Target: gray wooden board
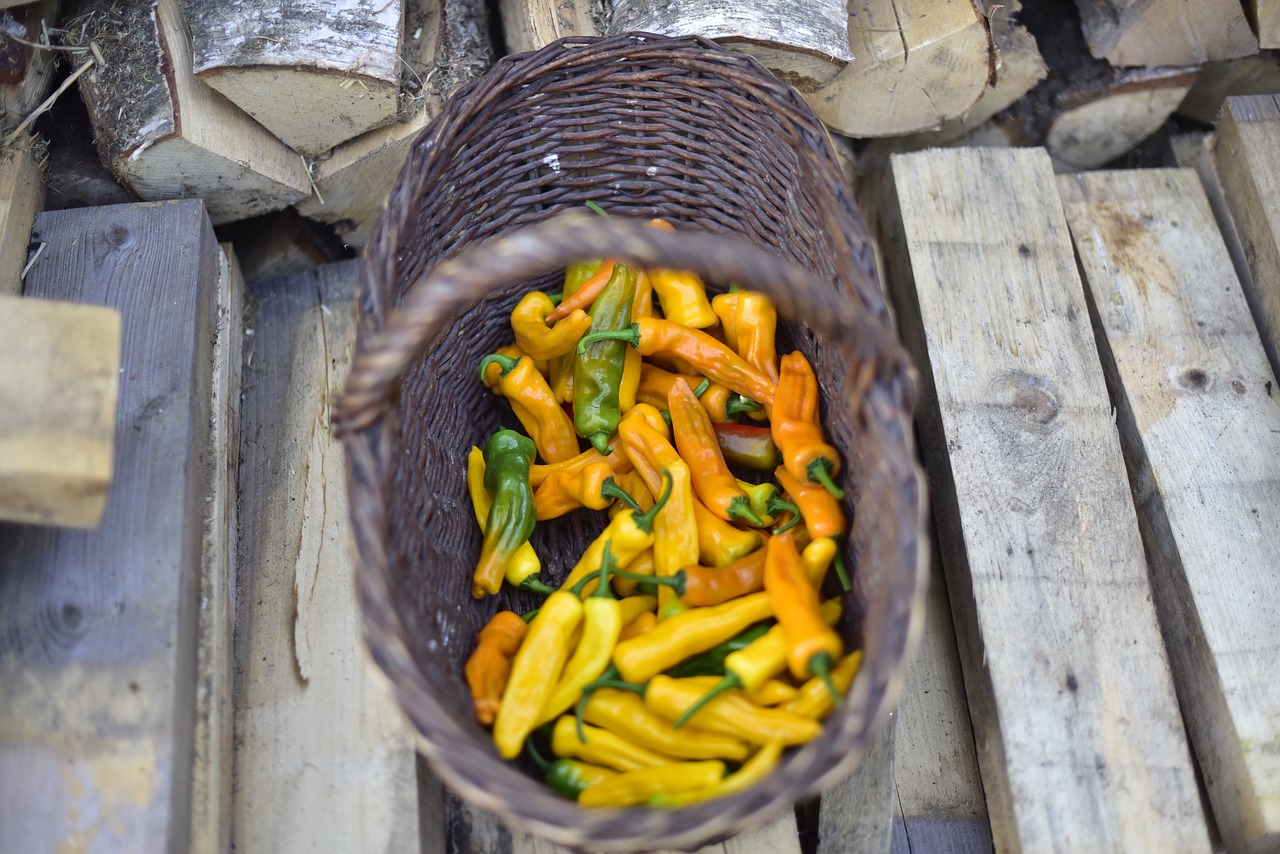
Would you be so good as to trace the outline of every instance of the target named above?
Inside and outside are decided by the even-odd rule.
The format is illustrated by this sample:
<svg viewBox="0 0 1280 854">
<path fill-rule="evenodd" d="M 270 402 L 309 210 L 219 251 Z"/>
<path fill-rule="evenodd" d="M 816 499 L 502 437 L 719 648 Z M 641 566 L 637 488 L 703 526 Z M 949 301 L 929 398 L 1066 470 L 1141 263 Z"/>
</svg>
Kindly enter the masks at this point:
<svg viewBox="0 0 1280 854">
<path fill-rule="evenodd" d="M 41 213 L 34 228 L 46 247 L 25 280 L 28 295 L 113 306 L 123 314 L 121 374 L 113 481 L 102 523 L 90 531 L 0 525 L 0 828 L 0 850 L 18 852 L 184 850 L 188 842 L 194 714 L 196 614 L 208 472 L 210 357 L 219 251 L 202 202 L 191 200 Z"/>
<path fill-rule="evenodd" d="M 901 240 L 887 251 L 904 336 L 921 367 L 920 426 L 981 771 L 997 851 L 1073 852 L 1208 851 L 1209 841 L 1148 581 L 1137 520 L 1074 256 L 1048 156 L 1042 149 L 967 149 L 899 155 L 891 159 Z"/>
</svg>

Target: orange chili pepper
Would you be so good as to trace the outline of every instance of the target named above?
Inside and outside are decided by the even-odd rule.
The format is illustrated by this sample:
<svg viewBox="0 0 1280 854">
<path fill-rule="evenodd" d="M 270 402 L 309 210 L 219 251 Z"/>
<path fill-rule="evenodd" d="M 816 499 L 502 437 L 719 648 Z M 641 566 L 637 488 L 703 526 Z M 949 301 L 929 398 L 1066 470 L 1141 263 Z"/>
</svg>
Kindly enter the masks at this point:
<svg viewBox="0 0 1280 854">
<path fill-rule="evenodd" d="M 606 259 L 601 264 L 596 273 L 582 282 L 572 294 L 565 297 L 560 304 L 547 317 L 548 322 L 555 322 L 570 315 L 575 310 L 587 310 L 607 284 L 612 275 L 614 266 L 620 262 L 616 259 Z"/>
<path fill-rule="evenodd" d="M 845 529 L 845 519 L 839 503 L 823 486 L 806 482 L 794 477 L 783 465 L 774 470 L 778 482 L 800 509 L 808 535 L 814 539 L 826 536 L 835 537 L 843 533 Z"/>
<path fill-rule="evenodd" d="M 654 268 L 646 271 L 657 295 L 665 317 L 684 326 L 698 329 L 715 325 L 717 318 L 707 298 L 703 282 L 696 273 L 662 268 Z M 664 220 L 654 218 L 648 225 L 667 231 L 675 231 L 674 227 Z"/>
<path fill-rule="evenodd" d="M 690 468 L 694 490 L 701 501 L 714 513 L 726 521 L 745 521 L 759 528 L 765 523 L 751 510 L 749 498 L 739 485 L 725 462 L 710 418 L 684 377 L 677 377 L 671 387 L 668 404 L 672 420 L 672 429 L 679 452 Z"/>
<path fill-rule="evenodd" d="M 523 618 L 511 611 L 498 611 L 479 633 L 477 647 L 465 664 L 464 673 L 472 694 L 475 715 L 480 724 L 491 725 L 495 720 L 510 673 L 512 660 L 519 649 L 528 631 L 528 625 Z"/>
<path fill-rule="evenodd" d="M 738 339 L 736 310 L 742 290 L 731 290 L 730 292 L 718 295 L 711 300 L 713 310 L 721 322 L 721 330 L 725 343 L 736 352 L 738 351 Z"/>
<path fill-rule="evenodd" d="M 525 355 L 516 360 L 494 352 L 480 361 L 480 377 L 486 378 L 490 365 L 496 365 L 501 372 L 495 388 L 508 399 L 517 418 L 535 443 L 538 453 L 546 463 L 555 463 L 570 459 L 580 453 L 579 442 L 571 421 L 554 396 L 544 377 L 538 372 L 532 359 Z"/>
<path fill-rule="evenodd" d="M 820 389 L 812 367 L 801 352 L 796 351 L 782 358 L 777 397 L 771 413 L 771 430 L 775 442 L 782 453 L 785 467 L 798 480 L 822 484 L 836 499 L 843 499 L 843 493 L 832 480 L 840 469 L 839 455 L 835 448 L 826 442 L 819 420 Z"/>
<path fill-rule="evenodd" d="M 772 538 L 766 548 L 764 585 L 779 623 L 785 631 L 787 642 L 787 662 L 792 675 L 799 679 L 817 675 L 827 683 L 833 699 L 840 695 L 830 681 L 830 673 L 844 652 L 842 640 L 823 618 L 819 596 L 811 583 L 800 555 L 790 534 L 781 534 Z"/>
<path fill-rule="evenodd" d="M 614 470 L 608 462 L 602 461 L 588 465 L 574 473 L 557 472 L 544 479 L 533 495 L 537 521 L 556 518 L 574 510 L 584 507 L 595 510 L 603 510 L 614 500 L 605 485 L 614 475 Z"/>
<path fill-rule="evenodd" d="M 651 508 L 655 501 L 642 477 L 633 468 L 623 475 L 615 475 L 614 480 L 615 485 L 628 496 L 630 500 L 614 495 L 620 499 L 609 508 L 611 517 L 628 508 L 635 510 L 639 508 L 637 512 L 644 512 Z"/>
<path fill-rule="evenodd" d="M 667 371 L 655 365 L 646 362 L 641 367 L 640 382 L 637 392 L 637 399 L 642 402 L 651 404 L 661 410 L 667 408 L 669 395 L 672 384 L 682 375 L 695 391 L 704 383 L 704 378 L 694 375 L 684 375 Z M 721 384 L 707 381 L 707 386 L 697 398 L 714 423 L 728 423 L 731 417 L 727 410 L 732 393 Z"/>
<path fill-rule="evenodd" d="M 616 435 L 610 439 L 611 454 L 603 455 L 593 447 L 561 462 L 550 464 L 536 464 L 530 467 L 530 486 L 536 490 L 544 480 L 556 473 L 576 474 L 592 464 L 604 462 L 611 466 L 615 475 L 621 475 L 634 470 L 631 464 L 624 454 L 616 453 L 621 444 Z"/>
<path fill-rule="evenodd" d="M 764 589 L 765 549 L 757 550 L 723 567 L 715 568 L 694 564 L 683 567 L 675 577 L 683 579 L 683 590 L 677 589 L 684 604 L 693 607 L 716 605 L 734 598 Z"/>
</svg>

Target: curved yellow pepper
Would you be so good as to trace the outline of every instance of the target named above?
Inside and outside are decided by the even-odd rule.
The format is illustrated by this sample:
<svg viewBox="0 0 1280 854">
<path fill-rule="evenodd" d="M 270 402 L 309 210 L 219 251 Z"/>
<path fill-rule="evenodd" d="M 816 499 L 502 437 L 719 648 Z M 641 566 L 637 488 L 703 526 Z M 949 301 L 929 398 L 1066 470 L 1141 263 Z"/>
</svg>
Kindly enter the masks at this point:
<svg viewBox="0 0 1280 854">
<path fill-rule="evenodd" d="M 552 299 L 542 291 L 533 291 L 523 297 L 512 312 L 510 320 L 517 347 L 536 360 L 550 360 L 570 352 L 591 327 L 591 318 L 585 311 L 577 310 L 553 324 L 548 324 L 547 317 L 556 309 Z"/>
<path fill-rule="evenodd" d="M 646 803 L 650 798 L 660 794 L 685 792 L 715 785 L 725 776 L 725 766 L 723 762 L 716 760 L 693 762 L 680 762 L 623 773 L 598 783 L 584 790 L 578 797 L 578 803 L 585 807 L 623 807 Z"/>
<path fill-rule="evenodd" d="M 511 673 L 494 725 L 493 737 L 500 754 L 507 759 L 514 759 L 521 751 L 525 741 L 537 724 L 540 711 L 568 657 L 572 637 L 583 619 L 583 603 L 572 593 L 561 590 L 550 595 L 530 624 L 528 635 L 513 660 Z"/>
</svg>

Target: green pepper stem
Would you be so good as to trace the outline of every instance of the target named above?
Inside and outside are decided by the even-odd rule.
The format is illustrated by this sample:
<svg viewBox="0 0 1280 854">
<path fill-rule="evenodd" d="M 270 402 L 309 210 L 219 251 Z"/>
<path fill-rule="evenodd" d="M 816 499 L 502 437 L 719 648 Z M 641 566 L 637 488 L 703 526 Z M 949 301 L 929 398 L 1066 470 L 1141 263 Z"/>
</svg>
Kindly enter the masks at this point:
<svg viewBox="0 0 1280 854">
<path fill-rule="evenodd" d="M 618 668 L 614 665 L 610 665 L 597 679 L 583 685 L 581 696 L 575 708 L 575 726 L 580 742 L 586 743 L 583 721 L 585 707 L 590 698 L 598 688 L 607 687 L 630 691 L 643 697 L 648 686 L 622 681 Z"/>
<path fill-rule="evenodd" d="M 594 448 L 602 455 L 607 456 L 612 453 L 613 450 L 609 443 L 611 436 L 610 432 L 602 431 L 596 431 L 586 436 Z"/>
<path fill-rule="evenodd" d="M 774 530 L 775 534 L 783 533 L 798 524 L 803 518 L 802 514 L 797 505 L 782 498 L 775 493 L 769 497 L 766 503 L 766 512 L 775 517 L 784 511 L 792 513 L 792 519 L 784 525 Z"/>
<path fill-rule="evenodd" d="M 837 548 L 834 557 L 834 565 L 841 587 L 844 592 L 849 592 L 851 589 L 851 582 L 844 563 L 842 554 L 843 542 L 843 537 L 837 536 L 835 540 Z"/>
<path fill-rule="evenodd" d="M 635 499 L 618 485 L 612 476 L 606 478 L 602 485 L 601 490 L 602 497 L 619 499 L 623 504 L 632 509 L 635 513 L 640 514 L 644 512 L 642 508 Z"/>
<path fill-rule="evenodd" d="M 563 300 L 564 296 L 563 291 L 559 292 L 547 294 L 547 296 L 553 306 L 558 306 Z"/>
<path fill-rule="evenodd" d="M 584 201 L 584 205 L 598 215 L 607 219 L 611 218 L 609 213 L 601 206 L 593 200 Z"/>
<path fill-rule="evenodd" d="M 730 283 L 729 289 L 728 293 L 732 294 L 743 290 L 742 286 L 737 283 Z"/>
<path fill-rule="evenodd" d="M 740 394 L 736 393 L 730 396 L 726 404 L 726 415 L 733 416 L 743 413 L 757 411 L 761 409 L 761 405 L 757 402 Z"/>
<path fill-rule="evenodd" d="M 633 516 L 632 522 L 637 528 L 646 533 L 652 533 L 654 520 L 669 498 L 673 488 L 673 477 L 665 467 L 662 471 L 665 483 L 662 494 L 649 511 Z"/>
<path fill-rule="evenodd" d="M 585 351 L 587 345 L 599 341 L 619 340 L 627 343 L 634 348 L 639 348 L 640 338 L 640 328 L 638 323 L 633 323 L 622 330 L 602 331 L 588 334 L 583 336 L 577 344 L 576 351 L 578 355 L 582 355 Z"/>
<path fill-rule="evenodd" d="M 548 596 L 555 592 L 555 588 L 553 588 L 540 581 L 537 577 L 531 575 L 520 581 L 519 588 L 528 591 L 544 596 Z"/>
<path fill-rule="evenodd" d="M 721 694 L 729 690 L 742 687 L 742 681 L 736 674 L 729 672 L 717 684 L 699 698 L 680 715 L 673 724 L 673 728 L 678 729 L 690 718 L 705 706 L 710 701 Z"/>
<path fill-rule="evenodd" d="M 526 740 L 525 746 L 532 759 L 542 772 L 546 772 L 550 767 L 551 763 L 544 757 L 534 744 L 534 740 L 531 738 Z"/>
<path fill-rule="evenodd" d="M 541 609 L 539 608 L 535 608 L 520 615 L 521 619 L 528 623 L 530 623 L 537 615 Z"/>
<path fill-rule="evenodd" d="M 756 527 L 764 527 L 765 524 L 751 508 L 749 503 L 749 499 L 745 496 L 737 496 L 730 500 L 727 510 L 728 515 L 736 519 L 745 521 Z"/>
<path fill-rule="evenodd" d="M 494 363 L 498 364 L 501 370 L 502 377 L 512 370 L 519 363 L 517 359 L 499 353 L 495 353 L 486 356 L 479 362 L 479 375 L 482 382 L 486 379 L 486 371 L 489 364 Z"/>
<path fill-rule="evenodd" d="M 695 397 L 701 397 L 707 390 L 710 386 L 711 382 L 710 378 L 704 378 L 694 391 Z"/>
<path fill-rule="evenodd" d="M 835 664 L 829 652 L 820 652 L 809 659 L 808 668 L 809 672 L 822 680 L 836 706 L 840 706 L 843 700 L 832 681 L 830 673 Z"/>
<path fill-rule="evenodd" d="M 668 429 L 672 429 L 672 418 L 669 410 L 662 410 L 660 414 L 666 424 Z"/>
<path fill-rule="evenodd" d="M 843 500 L 845 496 L 844 492 L 832 481 L 832 472 L 833 466 L 831 461 L 825 457 L 819 457 L 811 462 L 807 468 L 806 473 L 810 481 L 822 484 L 836 500 Z"/>
<path fill-rule="evenodd" d="M 592 597 L 603 598 L 616 598 L 609 584 L 609 573 L 615 569 L 614 565 L 615 561 L 611 549 L 611 540 L 605 542 L 601 559 L 601 565 L 598 571 L 599 581 L 596 590 L 592 592 Z M 577 591 L 577 586 L 575 586 L 575 594 Z"/>
</svg>

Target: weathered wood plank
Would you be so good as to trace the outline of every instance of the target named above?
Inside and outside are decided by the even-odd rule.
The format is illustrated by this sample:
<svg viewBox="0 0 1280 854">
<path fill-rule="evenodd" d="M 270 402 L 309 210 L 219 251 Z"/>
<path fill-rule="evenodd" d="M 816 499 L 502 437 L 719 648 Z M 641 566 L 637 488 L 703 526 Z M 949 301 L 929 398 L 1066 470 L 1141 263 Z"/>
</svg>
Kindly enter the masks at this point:
<svg viewBox="0 0 1280 854">
<path fill-rule="evenodd" d="M 1040 149 L 944 150 L 895 156 L 891 162 L 904 242 L 888 255 L 903 334 L 922 369 L 920 424 L 979 759 L 996 848 L 1002 851 L 1208 851 L 1209 842 L 1142 556 L 1141 540 L 1080 281 L 1047 154 Z"/>
<path fill-rule="evenodd" d="M 832 82 L 806 97 L 818 117 L 835 130 L 856 138 L 890 136 L 926 130 L 961 115 L 973 106 L 986 87 L 991 74 L 991 42 L 984 18 L 971 0 L 933 0 L 924 4 L 907 4 L 899 0 L 852 0 L 848 5 L 849 40 L 854 59 Z"/>
<path fill-rule="evenodd" d="M 852 851 L 874 854 L 891 850 L 894 794 L 893 775 L 896 723 L 896 712 L 886 717 L 874 731 L 863 761 L 849 777 L 822 793 L 819 800 L 817 854 L 840 854 Z"/>
<path fill-rule="evenodd" d="M 22 290 L 22 272 L 27 263 L 31 232 L 35 217 L 42 207 L 45 194 L 45 180 L 43 171 L 33 153 L 30 139 L 13 146 L 0 163 L 0 294 L 19 294 Z"/>
<path fill-rule="evenodd" d="M 603 0 L 498 0 L 507 53 L 519 53 L 538 49 L 561 38 L 571 36 L 600 36 L 607 22 L 608 8 Z"/>
<path fill-rule="evenodd" d="M 416 762 L 410 729 L 364 649 L 347 544 L 348 519 L 341 449 L 329 430 L 329 404 L 344 380 L 354 345 L 355 261 L 253 286 L 250 293 L 257 310 L 247 319 L 240 476 L 241 509 L 237 580 L 233 845 L 240 851 L 419 851 L 421 846 Z"/>
<path fill-rule="evenodd" d="M 1280 611 L 1268 605 L 1280 583 L 1280 412 L 1272 396 L 1275 382 L 1199 179 L 1190 169 L 1090 173 L 1059 178 L 1059 189 L 1105 341 L 1104 363 L 1110 375 L 1151 566 L 1153 586 L 1184 715 L 1223 837 L 1230 851 L 1280 851 L 1280 683 L 1273 677 L 1280 654 Z"/>
<path fill-rule="evenodd" d="M 1199 0 L 1189 3 L 1182 0 L 1076 0 L 1081 12 L 1084 33 L 1093 55 L 1118 66 L 1188 65 L 1252 54 L 1258 51 L 1258 41 L 1251 29 L 1239 0 Z"/>
<path fill-rule="evenodd" d="M 37 217 L 36 230 L 47 246 L 27 277 L 28 296 L 64 298 L 116 308 L 123 317 L 119 400 L 112 486 L 101 525 L 94 532 L 0 525 L 0 783 L 0 818 L 6 850 L 33 852 L 64 850 L 177 851 L 187 847 L 190 831 L 198 594 L 209 483 L 210 349 L 214 333 L 218 248 L 202 204 L 198 200 L 48 212 Z"/>
<path fill-rule="evenodd" d="M 1269 49 L 1280 48 L 1280 3 L 1275 0 L 1244 0 L 1244 5 L 1260 44 L 1263 49 Z"/>
<path fill-rule="evenodd" d="M 1280 95 L 1228 97 L 1219 126 L 1215 150 L 1219 175 L 1250 266 L 1251 276 L 1244 282 L 1246 298 L 1262 333 L 1273 371 L 1280 370 L 1280 170 L 1275 167 L 1280 161 Z"/>
</svg>

